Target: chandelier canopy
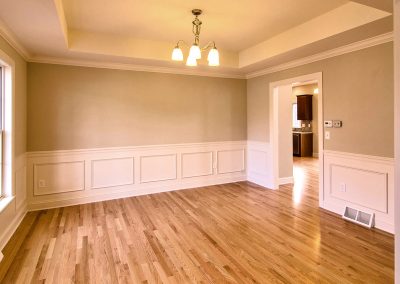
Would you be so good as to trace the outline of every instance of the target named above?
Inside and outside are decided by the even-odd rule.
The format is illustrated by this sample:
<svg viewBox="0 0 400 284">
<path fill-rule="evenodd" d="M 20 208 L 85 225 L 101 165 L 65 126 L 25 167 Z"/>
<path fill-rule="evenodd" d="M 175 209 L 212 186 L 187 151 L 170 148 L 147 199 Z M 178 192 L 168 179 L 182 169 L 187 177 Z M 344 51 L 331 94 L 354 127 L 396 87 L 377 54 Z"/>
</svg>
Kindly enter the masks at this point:
<svg viewBox="0 0 400 284">
<path fill-rule="evenodd" d="M 219 53 L 217 49 L 214 41 L 210 41 L 208 44 L 201 48 L 200 45 L 200 39 L 199 39 L 202 22 L 197 17 L 202 14 L 202 10 L 198 9 L 193 9 L 192 13 L 196 18 L 192 21 L 193 26 L 192 30 L 195 37 L 194 42 L 191 46 L 189 52 L 186 62 L 186 66 L 197 66 L 197 60 L 202 58 L 200 57 L 202 56 L 201 52 L 211 48 L 208 54 L 207 60 L 209 66 L 219 66 Z M 182 52 L 181 45 L 189 46 L 185 41 L 179 40 L 173 50 L 172 55 L 172 60 L 177 61 L 183 61 L 184 57 Z"/>
</svg>

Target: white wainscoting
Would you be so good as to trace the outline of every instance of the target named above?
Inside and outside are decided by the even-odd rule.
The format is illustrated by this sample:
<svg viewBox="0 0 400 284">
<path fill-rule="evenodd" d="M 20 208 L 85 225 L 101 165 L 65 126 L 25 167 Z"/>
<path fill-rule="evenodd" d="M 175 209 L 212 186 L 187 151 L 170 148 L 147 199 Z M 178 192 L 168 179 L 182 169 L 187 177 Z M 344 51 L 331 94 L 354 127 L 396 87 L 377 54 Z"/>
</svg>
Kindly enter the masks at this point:
<svg viewBox="0 0 400 284">
<path fill-rule="evenodd" d="M 248 181 L 252 182 L 267 188 L 274 188 L 274 183 L 272 173 L 272 160 L 270 155 L 271 151 L 270 146 L 268 143 L 249 141 L 247 143 L 247 177 Z"/>
<path fill-rule="evenodd" d="M 241 181 L 246 180 L 246 141 L 234 141 L 232 142 L 219 142 L 129 147 L 60 151 L 34 152 L 28 153 L 27 172 L 27 177 L 29 208 L 33 210 L 71 205 L 174 190 Z"/>
<path fill-rule="evenodd" d="M 22 221 L 27 212 L 27 200 L 26 177 L 26 156 L 27 155 L 23 154 L 15 158 L 14 163 L 15 178 L 14 183 L 15 191 L 15 195 L 10 199 L 10 203 L 0 212 L 0 228 L 3 228 L 0 232 L 0 249 L 1 251 L 15 232 Z"/>
<path fill-rule="evenodd" d="M 345 206 L 349 206 L 357 209 L 375 213 L 375 226 L 383 230 L 394 233 L 394 159 L 379 157 L 362 155 L 324 150 L 324 191 L 323 208 L 342 215 Z"/>
</svg>

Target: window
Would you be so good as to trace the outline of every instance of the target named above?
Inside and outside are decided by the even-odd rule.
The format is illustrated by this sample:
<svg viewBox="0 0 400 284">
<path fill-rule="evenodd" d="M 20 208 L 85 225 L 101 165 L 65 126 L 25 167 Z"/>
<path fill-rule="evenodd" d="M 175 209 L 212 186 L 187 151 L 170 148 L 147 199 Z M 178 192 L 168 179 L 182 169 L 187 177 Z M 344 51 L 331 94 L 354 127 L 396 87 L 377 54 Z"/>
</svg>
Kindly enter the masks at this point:
<svg viewBox="0 0 400 284">
<path fill-rule="evenodd" d="M 4 71 L 3 73 L 4 68 L 0 65 L 0 199 L 4 196 L 3 185 L 3 134 L 3 129 L 4 131 L 3 120 L 4 122 L 3 115 L 4 111 L 3 110 L 4 100 L 3 96 L 5 88 L 4 83 Z"/>
<path fill-rule="evenodd" d="M 294 103 L 292 106 L 292 128 L 301 128 L 301 121 L 299 120 L 297 120 L 297 103 Z"/>
<path fill-rule="evenodd" d="M 15 197 L 14 184 L 13 175 L 14 169 L 13 136 L 13 108 L 14 88 L 15 64 L 12 58 L 11 58 L 0 49 L 0 199 L 0 213 Z"/>
</svg>

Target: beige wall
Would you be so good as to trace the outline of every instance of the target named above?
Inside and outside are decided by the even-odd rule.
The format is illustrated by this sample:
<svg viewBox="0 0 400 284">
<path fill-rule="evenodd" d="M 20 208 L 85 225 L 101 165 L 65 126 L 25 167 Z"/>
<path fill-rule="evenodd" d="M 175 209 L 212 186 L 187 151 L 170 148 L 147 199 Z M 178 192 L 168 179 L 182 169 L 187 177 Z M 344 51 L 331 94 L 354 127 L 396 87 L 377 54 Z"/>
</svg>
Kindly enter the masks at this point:
<svg viewBox="0 0 400 284">
<path fill-rule="evenodd" d="M 294 87 L 293 88 L 293 95 L 292 99 L 293 103 L 297 103 L 297 96 L 300 95 L 307 94 L 311 94 L 313 95 L 312 102 L 312 109 L 313 119 L 311 123 L 313 135 L 313 152 L 314 154 L 318 153 L 319 149 L 318 148 L 318 134 L 319 136 L 318 129 L 318 94 L 314 94 L 314 89 L 318 88 L 318 84 L 307 84 L 309 85 L 305 85 Z"/>
<path fill-rule="evenodd" d="M 204 77 L 103 69 L 44 64 L 28 63 L 28 151 L 57 150 L 178 143 L 242 140 L 246 140 L 246 80 Z"/>
<path fill-rule="evenodd" d="M 278 117 L 279 117 L 278 121 L 279 135 L 278 139 L 279 143 L 278 150 L 279 148 L 279 178 L 285 178 L 293 176 L 293 145 L 292 122 L 292 85 L 286 85 L 277 87 Z"/>
<path fill-rule="evenodd" d="M 323 106 L 325 119 L 339 119 L 343 121 L 343 128 L 331 129 L 331 140 L 325 140 L 324 149 L 371 155 L 393 157 L 394 153 L 394 127 L 393 122 L 394 114 L 393 105 L 394 101 L 393 90 L 393 43 L 384 44 L 283 71 L 254 78 L 247 81 L 248 140 L 265 142 L 269 142 L 269 83 L 298 76 L 323 71 Z"/>
</svg>

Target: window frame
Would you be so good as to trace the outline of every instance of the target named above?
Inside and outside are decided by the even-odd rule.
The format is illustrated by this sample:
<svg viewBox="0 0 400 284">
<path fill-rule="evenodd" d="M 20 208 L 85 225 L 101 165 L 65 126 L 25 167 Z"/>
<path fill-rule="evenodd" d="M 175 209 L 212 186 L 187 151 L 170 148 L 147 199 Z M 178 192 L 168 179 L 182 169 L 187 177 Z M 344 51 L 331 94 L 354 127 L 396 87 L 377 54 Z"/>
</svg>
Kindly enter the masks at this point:
<svg viewBox="0 0 400 284">
<path fill-rule="evenodd" d="M 15 172 L 14 157 L 14 139 L 15 135 L 14 130 L 15 111 L 14 107 L 15 89 L 15 62 L 10 56 L 0 49 L 0 61 L 2 81 L 0 86 L 2 89 L 2 110 L 3 108 L 2 117 L 2 141 L 1 145 L 2 157 L 2 164 L 0 173 L 1 175 L 1 186 L 0 209 L 0 213 L 4 211 L 11 203 L 15 198 L 15 182 L 13 177 Z"/>
</svg>

